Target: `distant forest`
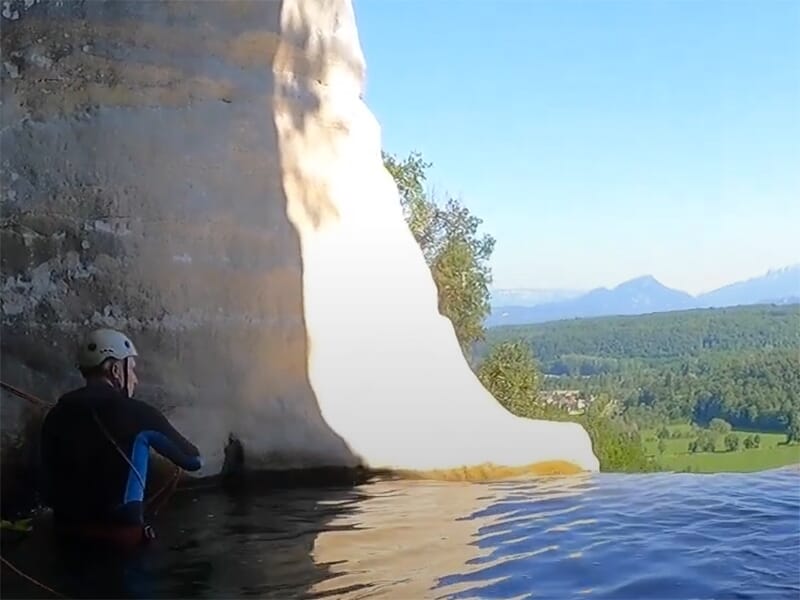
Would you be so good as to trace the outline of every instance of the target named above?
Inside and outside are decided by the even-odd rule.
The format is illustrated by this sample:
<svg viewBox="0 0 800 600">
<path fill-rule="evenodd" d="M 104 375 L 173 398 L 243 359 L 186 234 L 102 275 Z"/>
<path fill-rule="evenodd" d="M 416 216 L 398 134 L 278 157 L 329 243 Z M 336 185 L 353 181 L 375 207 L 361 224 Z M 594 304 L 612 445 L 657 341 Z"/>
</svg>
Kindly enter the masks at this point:
<svg viewBox="0 0 800 600">
<path fill-rule="evenodd" d="M 783 431 L 800 419 L 800 305 L 759 305 L 742 307 L 694 310 L 637 316 L 578 319 L 520 326 L 502 326 L 488 329 L 485 342 L 474 347 L 474 359 L 481 360 L 492 346 L 505 341 L 521 340 L 530 346 L 543 374 L 542 387 L 546 389 L 576 389 L 595 396 L 606 395 L 617 401 L 625 417 L 646 427 L 666 422 L 691 421 L 705 426 L 714 418 L 723 418 L 736 428 L 766 431 Z"/>
</svg>

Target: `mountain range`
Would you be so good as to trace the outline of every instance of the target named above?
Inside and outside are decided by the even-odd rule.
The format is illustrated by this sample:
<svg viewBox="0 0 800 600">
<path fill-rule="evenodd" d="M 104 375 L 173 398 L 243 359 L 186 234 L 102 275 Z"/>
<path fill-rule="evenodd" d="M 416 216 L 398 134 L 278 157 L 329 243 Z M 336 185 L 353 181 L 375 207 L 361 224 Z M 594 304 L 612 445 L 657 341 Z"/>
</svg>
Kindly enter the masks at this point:
<svg viewBox="0 0 800 600">
<path fill-rule="evenodd" d="M 549 302 L 555 302 L 575 298 L 585 293 L 586 290 L 548 289 L 524 288 L 518 288 L 514 289 L 497 289 L 491 291 L 491 299 L 490 301 L 492 306 L 533 306 Z"/>
<path fill-rule="evenodd" d="M 566 319 L 618 315 L 632 315 L 679 310 L 770 303 L 777 304 L 800 303 L 800 263 L 785 268 L 769 271 L 764 275 L 728 285 L 697 296 L 665 286 L 651 275 L 642 276 L 622 283 L 612 288 L 599 288 L 583 293 L 567 291 L 556 291 L 555 299 L 544 294 L 544 290 L 535 290 L 534 298 L 548 298 L 544 300 L 519 301 L 524 297 L 524 290 L 498 290 L 492 293 L 494 305 L 485 326 L 535 323 Z M 518 301 L 504 304 L 503 300 L 512 298 Z"/>
</svg>

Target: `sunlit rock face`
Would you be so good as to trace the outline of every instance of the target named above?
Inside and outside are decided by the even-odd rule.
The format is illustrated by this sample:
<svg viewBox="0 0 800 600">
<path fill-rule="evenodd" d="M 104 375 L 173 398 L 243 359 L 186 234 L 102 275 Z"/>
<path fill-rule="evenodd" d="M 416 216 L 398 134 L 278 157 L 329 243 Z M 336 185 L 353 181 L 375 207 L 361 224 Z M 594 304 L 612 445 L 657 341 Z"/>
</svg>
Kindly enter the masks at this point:
<svg viewBox="0 0 800 600">
<path fill-rule="evenodd" d="M 135 339 L 141 354 L 140 397 L 159 406 L 207 455 L 206 475 L 219 472 L 229 433 L 242 440 L 247 467 L 279 469 L 318 466 L 357 466 L 425 471 L 490 463 L 507 467 L 562 460 L 584 470 L 598 469 L 589 438 L 579 425 L 523 420 L 508 414 L 482 387 L 461 355 L 451 324 L 438 313 L 435 286 L 420 251 L 404 222 L 395 185 L 382 165 L 380 128 L 362 99 L 366 70 L 350 1 L 140 1 L 44 2 L 10 2 L 2 16 L 2 379 L 51 400 L 81 381 L 73 366 L 75 337 L 95 326 L 120 327 Z M 3 430 L 18 429 L 24 419 L 16 400 L 3 397 Z"/>
</svg>

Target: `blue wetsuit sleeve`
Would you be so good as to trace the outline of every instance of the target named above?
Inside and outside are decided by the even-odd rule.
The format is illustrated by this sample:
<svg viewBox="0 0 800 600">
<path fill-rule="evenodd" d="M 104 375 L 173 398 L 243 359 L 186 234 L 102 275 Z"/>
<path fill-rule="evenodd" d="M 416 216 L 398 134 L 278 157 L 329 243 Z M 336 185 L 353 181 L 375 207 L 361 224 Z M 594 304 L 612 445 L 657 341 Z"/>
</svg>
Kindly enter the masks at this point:
<svg viewBox="0 0 800 600">
<path fill-rule="evenodd" d="M 160 454 L 178 466 L 188 471 L 197 471 L 204 465 L 198 448 L 177 431 L 161 412 L 150 405 L 140 402 L 140 429 L 145 435 L 150 446 Z"/>
</svg>

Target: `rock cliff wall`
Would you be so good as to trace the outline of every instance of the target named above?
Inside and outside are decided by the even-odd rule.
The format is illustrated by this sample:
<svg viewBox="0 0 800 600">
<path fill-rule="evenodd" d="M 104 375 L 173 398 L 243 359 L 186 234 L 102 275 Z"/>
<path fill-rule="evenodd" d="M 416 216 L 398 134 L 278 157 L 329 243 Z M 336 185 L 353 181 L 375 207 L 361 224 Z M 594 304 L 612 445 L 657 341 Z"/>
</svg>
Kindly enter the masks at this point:
<svg viewBox="0 0 800 600">
<path fill-rule="evenodd" d="M 587 434 L 579 425 L 522 420 L 510 415 L 482 388 L 463 359 L 449 321 L 437 314 L 435 284 L 402 217 L 396 187 L 380 161 L 380 129 L 361 98 L 366 72 L 350 1 L 44 1 L 7 2 L 2 16 L 2 380 L 51 399 L 80 382 L 74 367 L 74 338 L 93 326 L 119 327 L 133 337 L 142 352 L 140 397 L 163 407 L 172 421 L 199 444 L 209 460 L 203 475 L 218 472 L 229 432 L 242 439 L 248 465 L 264 469 L 335 465 L 422 470 L 449 469 L 489 462 L 509 466 L 563 460 L 585 470 L 598 468 Z M 16 400 L 3 396 L 3 432 L 15 431 L 26 418 Z"/>
</svg>

